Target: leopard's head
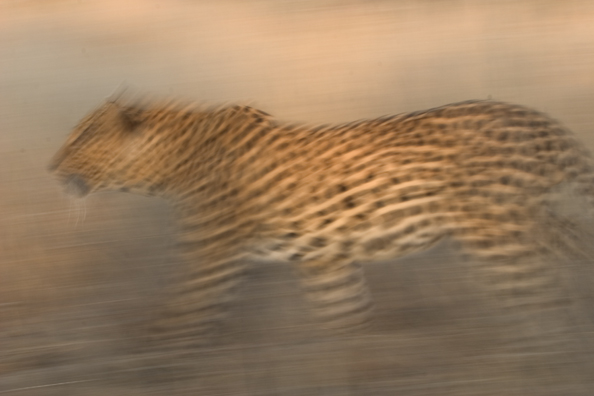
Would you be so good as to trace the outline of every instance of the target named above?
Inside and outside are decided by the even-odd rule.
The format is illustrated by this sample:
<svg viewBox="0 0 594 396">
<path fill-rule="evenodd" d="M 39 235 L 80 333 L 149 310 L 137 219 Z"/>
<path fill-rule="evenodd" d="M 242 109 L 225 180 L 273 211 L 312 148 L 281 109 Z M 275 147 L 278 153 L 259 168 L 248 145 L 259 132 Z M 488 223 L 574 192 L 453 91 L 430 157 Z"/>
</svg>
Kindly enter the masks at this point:
<svg viewBox="0 0 594 396">
<path fill-rule="evenodd" d="M 55 155 L 49 164 L 49 170 L 65 185 L 67 193 L 79 197 L 83 197 L 91 193 L 103 190 L 113 190 L 132 191 L 149 194 L 156 190 L 162 182 L 158 177 L 161 158 L 149 154 L 154 147 L 160 144 L 160 137 L 155 135 L 155 131 L 148 127 L 144 110 L 140 107 L 122 105 L 115 102 L 107 102 L 87 116 L 76 126 L 64 145 Z"/>
</svg>

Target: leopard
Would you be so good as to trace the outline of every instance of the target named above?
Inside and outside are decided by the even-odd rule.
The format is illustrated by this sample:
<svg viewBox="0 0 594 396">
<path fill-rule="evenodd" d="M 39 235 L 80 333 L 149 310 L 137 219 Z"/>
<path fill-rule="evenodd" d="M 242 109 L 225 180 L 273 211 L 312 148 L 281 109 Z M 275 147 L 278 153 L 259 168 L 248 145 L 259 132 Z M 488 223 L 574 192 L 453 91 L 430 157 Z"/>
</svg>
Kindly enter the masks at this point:
<svg viewBox="0 0 594 396">
<path fill-rule="evenodd" d="M 119 191 L 161 197 L 172 204 L 177 230 L 176 249 L 182 263 L 171 273 L 171 287 L 150 326 L 157 341 L 183 347 L 206 337 L 225 315 L 250 262 L 268 261 L 293 264 L 321 327 L 342 333 L 365 328 L 372 322 L 374 303 L 363 271 L 364 263 L 397 259 L 413 253 L 425 251 L 445 239 L 454 241 L 482 288 L 495 297 L 501 309 L 521 322 L 546 318 L 546 325 L 533 326 L 555 334 L 565 332 L 565 316 L 572 304 L 557 265 L 546 258 L 563 251 L 575 251 L 572 220 L 555 213 L 553 195 L 562 186 L 569 186 L 572 193 L 592 204 L 594 173 L 591 154 L 569 129 L 543 113 L 524 106 L 488 100 L 465 101 L 425 110 L 344 123 L 315 125 L 284 122 L 254 107 L 234 104 L 211 106 L 175 99 L 126 100 L 109 99 L 82 119 L 50 162 L 49 169 L 71 196 L 82 198 L 99 191 Z M 531 332 L 520 339 L 536 339 Z"/>
</svg>

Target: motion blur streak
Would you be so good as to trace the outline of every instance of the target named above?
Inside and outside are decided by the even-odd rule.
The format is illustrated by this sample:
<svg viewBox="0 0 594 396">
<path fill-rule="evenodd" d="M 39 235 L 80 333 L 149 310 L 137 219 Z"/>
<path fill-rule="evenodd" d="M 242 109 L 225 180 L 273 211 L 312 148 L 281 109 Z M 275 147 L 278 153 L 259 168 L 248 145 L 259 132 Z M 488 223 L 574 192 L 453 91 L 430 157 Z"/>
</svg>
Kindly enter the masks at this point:
<svg viewBox="0 0 594 396">
<path fill-rule="evenodd" d="M 148 319 L 161 294 L 168 273 L 179 263 L 174 255 L 170 207 L 163 201 L 122 193 L 93 194 L 76 207 L 46 172 L 46 164 L 77 122 L 121 85 L 152 93 L 211 103 L 229 102 L 253 105 L 283 120 L 313 123 L 342 122 L 428 108 L 469 99 L 488 99 L 522 104 L 544 111 L 572 130 L 588 148 L 594 149 L 594 3 L 585 1 L 437 1 L 226 0 L 218 2 L 180 1 L 116 1 L 32 0 L 0 2 L 0 358 L 0 394 L 162 394 L 253 395 L 592 395 L 594 384 L 578 371 L 591 364 L 592 274 L 590 260 L 564 258 L 559 261 L 582 307 L 577 314 L 581 321 L 567 337 L 582 340 L 581 353 L 549 359 L 546 368 L 511 362 L 497 355 L 498 324 L 491 299 L 473 282 L 455 247 L 445 242 L 428 252 L 366 267 L 366 275 L 376 306 L 373 328 L 348 337 L 324 331 L 311 318 L 291 268 L 273 263 L 254 264 L 239 298 L 215 341 L 195 355 L 187 378 L 155 383 L 169 367 L 135 370 L 137 356 L 127 349 L 136 324 Z M 577 237 L 587 258 L 591 227 L 580 206 L 567 199 L 561 208 L 584 229 Z"/>
</svg>

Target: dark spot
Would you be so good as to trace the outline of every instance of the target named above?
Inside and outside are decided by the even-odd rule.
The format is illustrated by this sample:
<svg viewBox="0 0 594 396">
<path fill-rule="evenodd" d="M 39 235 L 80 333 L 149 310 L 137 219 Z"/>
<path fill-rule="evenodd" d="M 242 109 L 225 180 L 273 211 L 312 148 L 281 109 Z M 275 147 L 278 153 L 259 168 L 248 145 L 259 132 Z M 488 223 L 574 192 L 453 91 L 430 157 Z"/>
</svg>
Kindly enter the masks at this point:
<svg viewBox="0 0 594 396">
<path fill-rule="evenodd" d="M 338 187 L 339 192 L 345 192 L 349 189 L 343 184 L 339 184 Z"/>
<path fill-rule="evenodd" d="M 341 248 L 346 251 L 348 251 L 353 247 L 354 243 L 352 240 L 345 240 L 341 242 Z"/>
<path fill-rule="evenodd" d="M 570 147 L 570 143 L 564 140 L 562 140 L 558 142 L 558 148 L 560 151 L 564 151 L 568 149 Z"/>
<path fill-rule="evenodd" d="M 430 219 L 424 219 L 424 220 L 419 223 L 418 222 L 418 227 L 423 228 L 425 228 L 431 225 L 431 223 L 432 223 Z"/>
<path fill-rule="evenodd" d="M 479 190 L 475 188 L 471 188 L 466 191 L 466 195 L 469 196 L 474 196 L 479 195 Z"/>
<path fill-rule="evenodd" d="M 526 123 L 527 126 L 534 129 L 541 127 L 543 124 L 542 122 L 534 120 L 532 120 Z"/>
<path fill-rule="evenodd" d="M 290 261 L 297 261 L 303 258 L 304 255 L 300 253 L 294 253 L 296 254 L 292 254 L 289 258 Z"/>
<path fill-rule="evenodd" d="M 533 147 L 529 145 L 522 145 L 524 146 L 520 146 L 519 151 L 521 155 L 526 156 L 531 156 L 535 154 Z"/>
<path fill-rule="evenodd" d="M 327 241 L 326 238 L 320 237 L 315 237 L 310 241 L 310 245 L 314 247 L 320 247 L 318 248 L 324 247 L 327 245 Z"/>
<path fill-rule="evenodd" d="M 528 162 L 524 164 L 524 168 L 523 170 L 528 173 L 534 173 L 534 168 L 535 164 L 532 162 Z"/>
<path fill-rule="evenodd" d="M 324 219 L 320 224 L 320 228 L 321 228 L 332 223 L 335 220 L 332 218 L 326 218 L 328 219 Z"/>
<path fill-rule="evenodd" d="M 348 230 L 348 226 L 347 225 L 343 225 L 336 228 L 337 233 L 338 232 L 343 233 L 347 231 Z"/>
<path fill-rule="evenodd" d="M 509 135 L 507 131 L 503 131 L 498 135 L 497 140 L 498 140 L 502 142 L 507 140 Z"/>
<path fill-rule="evenodd" d="M 397 178 L 395 177 L 394 176 L 391 180 L 393 184 L 399 184 L 400 182 L 401 181 Z"/>
<path fill-rule="evenodd" d="M 382 217 L 386 222 L 390 223 L 395 221 L 405 216 L 406 214 L 406 209 L 397 209 L 399 210 L 394 210 L 383 214 Z"/>
<path fill-rule="evenodd" d="M 354 202 L 352 197 L 348 197 L 344 199 L 343 202 L 347 209 L 348 208 L 354 208 L 356 206 L 355 202 Z"/>
<path fill-rule="evenodd" d="M 485 220 L 491 220 L 493 217 L 491 213 L 487 212 L 486 212 L 482 214 L 481 218 Z"/>
<path fill-rule="evenodd" d="M 279 151 L 284 150 L 288 147 L 289 147 L 289 143 L 288 142 L 284 142 L 280 144 L 279 145 L 277 148 Z"/>
<path fill-rule="evenodd" d="M 286 246 L 287 245 L 283 244 L 279 243 L 272 246 L 270 248 L 271 251 L 279 251 L 283 250 Z"/>
<path fill-rule="evenodd" d="M 476 242 L 476 247 L 480 249 L 488 249 L 494 246 L 494 244 L 492 240 L 481 240 Z"/>
<path fill-rule="evenodd" d="M 491 184 L 491 182 L 490 180 L 482 179 L 478 179 L 480 180 L 475 180 L 470 183 L 470 186 L 473 187 L 477 188 L 486 186 Z"/>
<path fill-rule="evenodd" d="M 299 237 L 299 234 L 294 232 L 290 232 L 286 234 L 285 233 L 284 238 L 290 239 L 293 239 Z"/>
<path fill-rule="evenodd" d="M 385 247 L 385 242 L 383 238 L 375 238 L 368 241 L 364 244 L 364 247 L 367 252 L 372 252 L 384 249 Z"/>
<path fill-rule="evenodd" d="M 381 208 L 385 206 L 385 203 L 382 201 L 377 201 L 376 200 L 375 205 L 377 208 Z"/>
<path fill-rule="evenodd" d="M 319 132 L 319 131 L 324 129 L 328 127 L 329 126 L 328 124 L 325 124 L 318 126 L 312 129 L 312 132 Z"/>
<path fill-rule="evenodd" d="M 416 224 L 411 224 L 404 229 L 403 233 L 406 234 L 410 234 L 414 232 L 415 232 L 416 228 Z"/>
<path fill-rule="evenodd" d="M 353 230 L 358 231 L 363 231 L 370 228 L 371 226 L 371 224 L 370 223 L 366 221 L 363 221 L 358 223 L 353 226 Z"/>
<path fill-rule="evenodd" d="M 494 197 L 494 202 L 498 205 L 502 205 L 506 200 L 504 195 L 502 194 L 496 194 Z"/>
</svg>

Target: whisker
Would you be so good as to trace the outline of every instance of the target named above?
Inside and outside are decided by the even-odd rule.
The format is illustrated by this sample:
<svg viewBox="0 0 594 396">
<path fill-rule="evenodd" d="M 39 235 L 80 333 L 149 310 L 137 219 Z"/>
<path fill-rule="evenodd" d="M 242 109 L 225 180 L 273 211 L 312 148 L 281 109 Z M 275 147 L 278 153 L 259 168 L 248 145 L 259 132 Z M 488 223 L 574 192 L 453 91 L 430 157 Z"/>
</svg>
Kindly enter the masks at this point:
<svg viewBox="0 0 594 396">
<path fill-rule="evenodd" d="M 86 218 L 86 197 L 82 198 L 76 198 L 72 197 L 70 201 L 70 206 L 68 224 L 70 224 L 70 218 L 71 220 L 73 209 L 76 213 L 76 219 L 74 222 L 74 227 L 77 228 L 80 222 L 81 226 Z"/>
</svg>

